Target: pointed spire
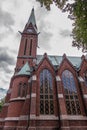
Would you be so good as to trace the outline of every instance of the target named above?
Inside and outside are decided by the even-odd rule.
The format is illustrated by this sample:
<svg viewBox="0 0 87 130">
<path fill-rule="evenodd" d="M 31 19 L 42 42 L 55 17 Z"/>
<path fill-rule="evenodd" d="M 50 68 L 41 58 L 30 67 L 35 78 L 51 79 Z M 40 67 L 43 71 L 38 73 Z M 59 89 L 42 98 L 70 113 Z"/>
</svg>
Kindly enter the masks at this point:
<svg viewBox="0 0 87 130">
<path fill-rule="evenodd" d="M 36 21 L 34 12 L 34 8 L 33 7 L 29 18 L 29 19 L 27 23 L 27 27 L 31 22 L 33 26 L 37 31 Z"/>
</svg>

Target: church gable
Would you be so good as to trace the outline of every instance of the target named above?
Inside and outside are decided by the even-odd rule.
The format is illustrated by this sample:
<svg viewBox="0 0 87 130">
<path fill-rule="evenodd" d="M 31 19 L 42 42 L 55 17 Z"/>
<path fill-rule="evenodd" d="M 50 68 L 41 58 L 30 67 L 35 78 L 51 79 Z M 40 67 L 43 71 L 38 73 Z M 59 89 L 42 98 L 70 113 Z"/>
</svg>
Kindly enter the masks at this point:
<svg viewBox="0 0 87 130">
<path fill-rule="evenodd" d="M 37 73 L 41 73 L 39 72 L 44 69 L 48 69 L 54 74 L 55 73 L 54 68 L 54 67 L 48 58 L 47 54 L 45 53 L 43 58 L 39 63 L 37 69 Z"/>
<path fill-rule="evenodd" d="M 58 70 L 60 70 L 58 72 L 60 76 L 64 70 L 68 70 L 75 74 L 76 73 L 75 68 L 71 62 L 70 62 L 66 56 L 65 54 L 63 57 L 63 59 L 60 65 Z"/>
<path fill-rule="evenodd" d="M 84 90 L 87 94 L 87 60 L 83 55 L 82 57 L 82 61 L 79 72 L 79 76 L 83 79 L 81 80 L 84 84 L 83 83 L 84 86 Z"/>
<path fill-rule="evenodd" d="M 80 68 L 79 74 L 82 75 L 83 75 L 84 72 L 87 71 L 87 59 L 84 57 L 82 57 L 82 62 Z"/>
</svg>

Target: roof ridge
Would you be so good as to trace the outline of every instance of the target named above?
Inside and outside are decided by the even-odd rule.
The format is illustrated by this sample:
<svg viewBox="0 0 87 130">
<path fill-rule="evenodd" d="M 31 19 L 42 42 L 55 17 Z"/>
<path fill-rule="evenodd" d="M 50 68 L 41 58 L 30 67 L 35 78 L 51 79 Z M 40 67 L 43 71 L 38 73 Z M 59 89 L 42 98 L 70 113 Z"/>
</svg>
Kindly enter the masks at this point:
<svg viewBox="0 0 87 130">
<path fill-rule="evenodd" d="M 70 56 L 66 56 L 66 57 L 72 65 L 76 67 L 77 68 L 79 68 L 82 61 L 81 57 Z M 61 64 L 63 56 L 60 56 L 56 55 L 58 56 L 52 55 L 48 55 L 49 60 L 50 60 L 53 65 L 54 66 L 58 65 L 59 66 Z M 37 66 L 39 64 L 43 57 L 43 55 L 37 55 Z"/>
</svg>

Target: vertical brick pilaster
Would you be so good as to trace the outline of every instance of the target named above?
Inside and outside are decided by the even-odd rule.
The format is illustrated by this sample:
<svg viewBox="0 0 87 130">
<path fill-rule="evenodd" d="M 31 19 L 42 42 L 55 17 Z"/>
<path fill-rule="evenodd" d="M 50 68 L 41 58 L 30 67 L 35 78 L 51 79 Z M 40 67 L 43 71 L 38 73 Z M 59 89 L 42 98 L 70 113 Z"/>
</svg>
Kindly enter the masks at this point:
<svg viewBox="0 0 87 130">
<path fill-rule="evenodd" d="M 84 84 L 84 80 L 80 75 L 78 78 L 79 82 L 81 95 L 82 103 L 81 102 L 82 106 L 81 104 L 82 109 L 80 110 L 82 110 L 82 114 L 85 115 L 87 115 L 87 95 L 86 86 Z"/>
<path fill-rule="evenodd" d="M 32 81 L 30 82 L 33 82 L 29 84 L 32 86 L 30 86 L 32 90 L 31 91 L 31 103 L 30 114 L 31 116 L 34 115 L 36 116 L 36 81 L 37 83 L 36 79 L 36 75 L 33 75 L 32 77 Z"/>
<path fill-rule="evenodd" d="M 61 81 L 60 76 L 56 76 L 57 90 L 58 97 L 57 95 L 58 98 L 60 110 L 60 115 L 62 115 L 66 114 L 66 109 L 65 105 L 63 92 L 62 88 L 62 84 Z"/>
</svg>

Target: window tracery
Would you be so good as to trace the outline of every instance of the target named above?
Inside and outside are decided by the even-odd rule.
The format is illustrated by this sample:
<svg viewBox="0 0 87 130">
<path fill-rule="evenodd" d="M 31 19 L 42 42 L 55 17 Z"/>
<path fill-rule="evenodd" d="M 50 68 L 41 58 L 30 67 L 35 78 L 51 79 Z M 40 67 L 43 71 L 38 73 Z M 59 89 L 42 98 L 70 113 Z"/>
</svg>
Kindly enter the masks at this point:
<svg viewBox="0 0 87 130">
<path fill-rule="evenodd" d="M 53 97 L 53 91 L 52 80 L 52 76 L 50 72 L 48 71 L 50 70 L 44 69 L 40 74 L 40 114 L 54 114 L 54 110 Z"/>
<path fill-rule="evenodd" d="M 65 100 L 66 104 L 67 114 L 73 115 L 80 114 L 81 114 L 80 106 L 79 102 L 78 95 L 75 83 L 74 78 L 72 74 L 69 70 L 65 70 L 62 74 L 62 78 L 64 89 Z"/>
</svg>

